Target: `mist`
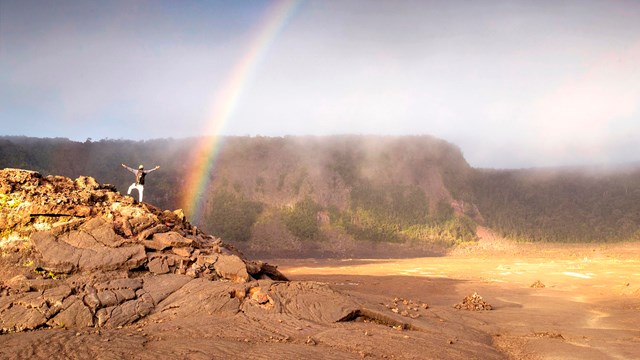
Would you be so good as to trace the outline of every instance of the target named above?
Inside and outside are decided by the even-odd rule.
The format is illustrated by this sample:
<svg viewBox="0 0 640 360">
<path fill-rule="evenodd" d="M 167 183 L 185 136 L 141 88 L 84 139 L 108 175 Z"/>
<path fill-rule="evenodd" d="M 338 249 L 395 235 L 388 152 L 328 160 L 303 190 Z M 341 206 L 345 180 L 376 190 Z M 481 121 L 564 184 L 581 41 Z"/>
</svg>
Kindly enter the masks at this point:
<svg viewBox="0 0 640 360">
<path fill-rule="evenodd" d="M 471 166 L 501 168 L 573 165 L 616 164 L 640 160 L 635 150 L 639 133 L 640 69 L 635 65 L 640 62 L 640 4 L 633 2 L 566 1 L 560 2 L 491 1 L 480 4 L 401 1 L 294 1 L 271 37 L 258 49 L 251 49 L 277 2 L 260 1 L 236 3 L 136 3 L 115 1 L 110 3 L 5 1 L 0 6 L 0 113 L 4 135 L 69 138 L 73 140 L 185 138 L 204 135 L 259 136 L 355 134 L 400 135 L 433 135 L 459 145 Z M 236 86 L 234 104 L 220 104 L 218 99 L 230 92 L 235 69 L 244 61 L 249 63 Z M 212 119 L 214 109 L 227 105 L 231 111 L 224 119 Z"/>
</svg>

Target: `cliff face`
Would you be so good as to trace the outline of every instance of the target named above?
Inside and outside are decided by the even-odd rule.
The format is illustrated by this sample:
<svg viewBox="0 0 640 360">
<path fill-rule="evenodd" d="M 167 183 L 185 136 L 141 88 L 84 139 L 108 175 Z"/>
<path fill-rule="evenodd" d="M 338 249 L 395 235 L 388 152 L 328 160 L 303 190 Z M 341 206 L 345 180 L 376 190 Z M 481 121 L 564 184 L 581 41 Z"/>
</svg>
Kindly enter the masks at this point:
<svg viewBox="0 0 640 360">
<path fill-rule="evenodd" d="M 381 247 L 387 252 L 401 243 L 415 242 L 422 254 L 431 253 L 435 242 L 449 243 L 473 238 L 473 222 L 464 218 L 480 219 L 473 202 L 468 180 L 472 171 L 457 147 L 442 140 L 427 136 L 330 136 L 326 137 L 230 137 L 224 139 L 211 174 L 212 182 L 202 196 L 204 205 L 198 218 L 187 212 L 186 217 L 204 231 L 217 236 L 254 256 L 375 256 Z M 159 164 L 163 167 L 149 176 L 145 192 L 145 202 L 164 208 L 179 208 L 185 206 L 181 201 L 186 197 L 185 178 L 194 174 L 195 139 L 181 140 L 160 140 L 144 142 L 108 141 L 78 143 L 56 139 L 5 139 L 0 144 L 0 153 L 11 155 L 0 160 L 0 166 L 16 166 L 27 163 L 29 169 L 73 177 L 94 174 L 104 181 L 114 184 L 121 190 L 126 189 L 132 180 L 131 174 L 121 169 L 118 164 Z M 403 255 L 415 255 L 411 249 Z"/>
<path fill-rule="evenodd" d="M 230 138 L 222 145 L 200 223 L 207 230 L 233 242 L 236 246 L 250 253 L 271 256 L 378 256 L 368 249 L 387 248 L 387 244 L 405 244 L 411 241 L 418 245 L 414 252 L 426 254 L 437 241 L 452 242 L 472 237 L 471 221 L 461 224 L 453 224 L 474 208 L 468 180 L 472 171 L 458 148 L 444 141 L 426 136 L 404 137 L 362 136 L 335 136 L 331 137 Z M 251 229 L 251 233 L 242 233 L 227 217 L 229 213 L 220 208 L 234 209 Z M 456 228 L 466 228 L 458 235 L 449 230 Z M 404 255 L 416 254 L 408 248 Z"/>
<path fill-rule="evenodd" d="M 215 169 L 214 188 L 232 188 L 246 196 L 270 205 L 290 205 L 309 196 L 324 207 L 334 206 L 341 209 L 347 209 L 352 205 L 350 195 L 354 187 L 367 183 L 373 186 L 415 186 L 425 193 L 433 207 L 442 199 L 452 200 L 450 188 L 463 186 L 459 179 L 467 177 L 471 170 L 461 153 L 455 146 L 439 139 L 425 136 L 407 137 L 357 136 L 336 136 L 330 137 L 244 138 L 232 138 L 227 140 L 221 149 L 220 157 Z"/>
</svg>

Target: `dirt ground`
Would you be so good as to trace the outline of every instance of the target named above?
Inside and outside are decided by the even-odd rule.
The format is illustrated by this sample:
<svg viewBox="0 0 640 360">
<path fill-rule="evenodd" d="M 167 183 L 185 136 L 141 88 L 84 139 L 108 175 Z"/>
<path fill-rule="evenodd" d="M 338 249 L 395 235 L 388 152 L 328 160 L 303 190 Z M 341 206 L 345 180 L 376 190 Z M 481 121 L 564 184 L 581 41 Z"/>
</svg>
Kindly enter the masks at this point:
<svg viewBox="0 0 640 360">
<path fill-rule="evenodd" d="M 640 243 L 609 245 L 522 245 L 498 240 L 485 235 L 479 243 L 460 248 L 446 256 L 403 259 L 267 259 L 292 280 L 289 298 L 284 295 L 283 283 L 275 283 L 288 310 L 280 312 L 266 312 L 256 307 L 244 307 L 242 312 L 209 311 L 207 304 L 213 300 L 211 292 L 193 292 L 189 303 L 168 302 L 157 312 L 133 324 L 115 329 L 49 329 L 0 335 L 0 359 L 221 359 L 234 358 L 269 359 L 625 359 L 640 359 Z M 320 317 L 331 316 L 332 301 L 357 303 L 361 311 L 345 321 L 323 321 Z M 453 306 L 475 293 L 480 296 L 493 310 L 471 311 L 458 309 Z M 295 284 L 306 284 L 304 293 L 295 293 Z"/>
<path fill-rule="evenodd" d="M 447 256 L 423 258 L 384 260 L 283 260 L 278 262 L 282 271 L 295 280 L 312 280 L 325 282 L 342 291 L 363 296 L 412 299 L 429 305 L 429 312 L 444 323 L 463 324 L 466 330 L 474 329 L 491 336 L 493 346 L 511 359 L 640 359 L 640 244 L 594 245 L 538 245 L 516 244 L 485 237 L 479 244 L 459 249 Z M 494 309 L 490 311 L 469 311 L 456 309 L 452 306 L 473 293 L 480 295 Z M 480 353 L 473 357 L 484 358 Z"/>
</svg>

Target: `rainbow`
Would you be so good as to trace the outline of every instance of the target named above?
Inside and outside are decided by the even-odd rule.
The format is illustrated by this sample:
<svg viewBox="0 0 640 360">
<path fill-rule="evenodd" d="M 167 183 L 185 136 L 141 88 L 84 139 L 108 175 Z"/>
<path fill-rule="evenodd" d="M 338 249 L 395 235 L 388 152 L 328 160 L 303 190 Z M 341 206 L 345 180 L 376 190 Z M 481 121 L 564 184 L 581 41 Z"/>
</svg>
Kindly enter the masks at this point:
<svg viewBox="0 0 640 360">
<path fill-rule="evenodd" d="M 249 46 L 242 57 L 233 68 L 223 85 L 219 90 L 214 100 L 211 115 L 207 121 L 206 129 L 203 133 L 209 135 L 202 138 L 196 146 L 191 159 L 191 170 L 185 181 L 185 187 L 181 201 L 182 207 L 193 223 L 200 224 L 203 213 L 203 196 L 210 185 L 212 179 L 212 175 L 222 142 L 220 135 L 226 122 L 230 119 L 245 87 L 270 47 L 295 12 L 302 0 L 281 0 L 273 3 L 267 10 L 251 39 Z"/>
</svg>

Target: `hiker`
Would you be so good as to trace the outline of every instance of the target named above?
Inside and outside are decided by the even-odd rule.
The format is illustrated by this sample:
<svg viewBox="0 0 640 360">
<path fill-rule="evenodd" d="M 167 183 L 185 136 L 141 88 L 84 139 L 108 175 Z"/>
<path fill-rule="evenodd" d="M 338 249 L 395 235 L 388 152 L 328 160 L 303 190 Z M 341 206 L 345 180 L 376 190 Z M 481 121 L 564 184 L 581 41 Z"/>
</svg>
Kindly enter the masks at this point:
<svg viewBox="0 0 640 360">
<path fill-rule="evenodd" d="M 139 194 L 139 202 L 143 202 L 143 190 L 145 178 L 146 174 L 147 174 L 160 168 L 160 166 L 156 166 L 155 168 L 148 170 L 144 170 L 143 165 L 139 165 L 137 170 L 130 167 L 124 164 L 121 164 L 124 168 L 135 174 L 136 178 L 135 182 L 129 187 L 127 195 L 130 195 L 133 189 L 137 189 Z"/>
</svg>

